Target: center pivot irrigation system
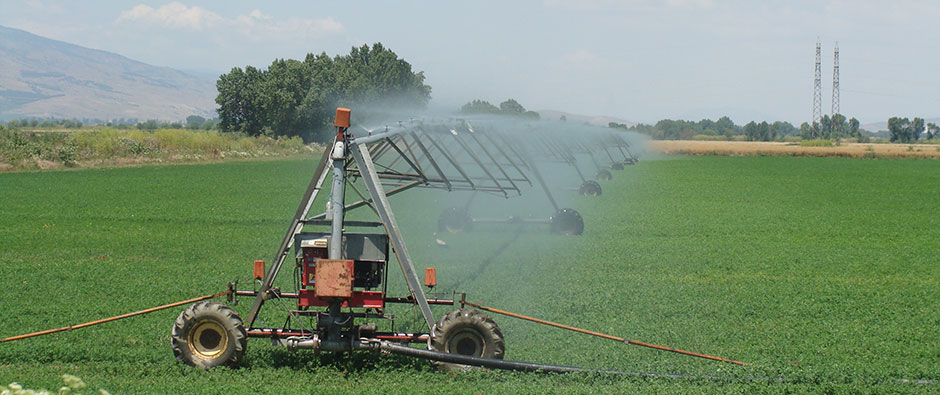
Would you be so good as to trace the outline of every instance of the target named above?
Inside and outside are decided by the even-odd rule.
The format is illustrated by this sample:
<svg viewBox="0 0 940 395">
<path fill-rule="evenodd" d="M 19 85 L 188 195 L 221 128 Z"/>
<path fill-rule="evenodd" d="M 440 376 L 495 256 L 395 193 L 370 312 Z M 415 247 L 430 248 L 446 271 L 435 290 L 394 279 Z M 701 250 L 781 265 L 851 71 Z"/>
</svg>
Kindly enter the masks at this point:
<svg viewBox="0 0 940 395">
<path fill-rule="evenodd" d="M 500 327 L 485 311 L 630 344 L 735 364 L 743 362 L 636 341 L 508 312 L 468 301 L 465 293 L 432 294 L 430 299 L 422 287 L 432 288 L 437 284 L 435 268 L 425 268 L 423 283 L 419 278 L 387 197 L 417 187 L 491 194 L 503 197 L 520 196 L 535 188 L 545 194 L 555 211 L 547 220 L 513 217 L 492 222 L 548 224 L 552 232 L 565 235 L 580 234 L 585 227 L 579 212 L 559 206 L 533 158 L 571 165 L 585 183 L 576 158 L 588 156 L 598 171 L 598 179 L 610 178 L 607 168 L 620 169 L 637 161 L 626 139 L 611 132 L 564 135 L 548 126 L 536 130 L 531 126 L 511 127 L 510 134 L 495 124 L 457 120 L 434 122 L 414 121 L 376 130 L 350 133 L 350 109 L 337 108 L 335 123 L 337 135 L 323 155 L 270 266 L 255 260 L 253 289 L 240 289 L 237 282 L 229 283 L 226 291 L 91 322 L 0 339 L 0 343 L 77 329 L 188 304 L 172 327 L 171 344 L 177 360 L 206 369 L 221 365 L 236 366 L 244 356 L 248 338 L 263 338 L 292 350 L 302 349 L 341 352 L 368 350 L 429 359 L 445 369 L 464 369 L 471 366 L 527 371 L 568 372 L 585 370 L 577 367 L 503 360 L 505 345 Z M 412 305 L 421 315 L 419 332 L 395 332 L 394 316 L 386 312 L 389 304 Z M 485 219 L 470 218 L 464 209 L 448 209 L 439 217 L 439 226 L 445 231 L 459 231 Z M 388 295 L 389 247 L 396 257 L 409 293 L 403 296 Z M 254 298 L 244 320 L 227 304 L 211 300 L 224 295 L 233 306 L 241 298 Z M 313 205 L 329 176 L 331 180 L 325 213 L 309 215 Z M 368 206 L 376 218 L 371 221 L 346 220 L 347 211 Z M 291 279 L 277 280 L 293 250 L 294 261 Z M 449 305 L 455 309 L 436 319 L 430 305 Z M 382 229 L 368 233 L 350 232 L 348 228 Z M 263 307 L 272 305 L 279 310 L 262 312 Z M 292 291 L 284 291 L 279 287 L 292 283 Z M 347 203 L 347 191 L 358 197 Z M 273 316 L 283 325 L 269 325 Z"/>
<path fill-rule="evenodd" d="M 261 261 L 255 261 L 256 290 L 241 290 L 236 283 L 229 283 L 229 302 L 238 297 L 254 298 L 244 321 L 230 306 L 214 301 L 201 301 L 191 305 L 178 316 L 172 331 L 173 352 L 181 362 L 205 368 L 237 364 L 244 354 L 247 337 L 264 338 L 288 348 L 344 352 L 360 350 L 380 351 L 429 359 L 448 369 L 478 366 L 514 370 L 568 372 L 582 368 L 503 360 L 504 340 L 498 325 L 484 311 L 489 311 L 623 342 L 733 363 L 740 362 L 610 336 L 494 309 L 466 301 L 466 294 L 453 293 L 454 299 L 429 298 L 421 286 L 434 287 L 437 275 L 433 268 L 425 269 L 424 281 L 420 281 L 387 197 L 415 187 L 478 191 L 503 196 L 520 195 L 533 178 L 555 203 L 525 145 L 516 144 L 507 137 L 477 129 L 467 121 L 440 123 L 411 122 L 373 132 L 350 133 L 350 109 L 338 108 L 335 122 L 338 132 L 330 148 L 326 150 L 269 268 Z M 427 332 L 405 333 L 379 330 L 379 326 L 371 321 L 392 319 L 385 307 L 395 302 L 417 306 Z M 396 257 L 410 294 L 401 298 L 387 295 L 389 246 Z M 283 308 L 285 299 L 294 300 L 281 327 L 261 325 L 261 308 L 275 302 Z M 294 247 L 294 292 L 284 292 L 274 285 Z M 328 176 L 333 176 L 325 213 L 309 216 L 309 211 Z M 570 233 L 571 219 L 561 220 L 575 210 L 556 208 L 558 212 L 548 221 L 557 233 Z M 345 220 L 347 211 L 364 206 L 370 207 L 379 220 L 375 222 Z M 438 319 L 432 314 L 431 305 L 460 306 Z M 350 228 L 382 228 L 380 233 L 354 233 L 346 230 Z M 351 191 L 361 200 L 346 204 L 346 194 Z M 409 347 L 416 342 L 427 348 Z M 564 148 L 565 155 L 570 155 L 570 148 Z"/>
<path fill-rule="evenodd" d="M 490 133 L 495 129 L 506 129 L 506 125 L 495 127 L 484 122 L 476 127 L 469 122 L 461 121 L 456 129 L 452 129 L 454 135 L 458 136 L 457 130 L 462 130 L 478 143 L 482 139 L 506 159 L 504 163 L 511 165 L 522 174 L 523 186 L 534 186 L 543 193 L 554 210 L 552 215 L 546 219 L 514 215 L 504 218 L 483 218 L 471 216 L 470 209 L 475 194 L 461 207 L 449 207 L 441 213 L 438 220 L 439 231 L 454 232 L 472 230 L 474 223 L 532 224 L 549 224 L 552 232 L 567 235 L 580 235 L 584 229 L 583 219 L 575 209 L 560 207 L 552 192 L 552 188 L 546 181 L 538 167 L 535 158 L 540 158 L 540 164 L 559 163 L 573 169 L 582 183 L 576 188 L 563 188 L 576 191 L 582 196 L 599 196 L 602 192 L 601 184 L 592 179 L 587 179 L 578 164 L 578 158 L 588 157 L 596 169 L 595 178 L 599 180 L 609 180 L 613 177 L 609 169 L 623 170 L 625 165 L 635 165 L 639 160 L 632 151 L 629 143 L 620 133 L 605 131 L 575 129 L 577 134 L 572 134 L 571 129 L 563 124 L 543 124 L 512 128 L 511 133 L 502 132 Z M 533 181 L 526 177 L 522 169 L 531 174 Z M 483 151 L 488 149 L 483 145 Z"/>
</svg>

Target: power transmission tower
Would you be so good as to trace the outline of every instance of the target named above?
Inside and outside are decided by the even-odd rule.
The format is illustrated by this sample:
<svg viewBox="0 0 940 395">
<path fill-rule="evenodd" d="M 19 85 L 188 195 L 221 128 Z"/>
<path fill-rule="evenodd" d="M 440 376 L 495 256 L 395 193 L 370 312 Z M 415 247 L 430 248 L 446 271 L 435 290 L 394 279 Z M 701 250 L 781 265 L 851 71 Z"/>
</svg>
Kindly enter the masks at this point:
<svg viewBox="0 0 940 395">
<path fill-rule="evenodd" d="M 813 116 L 812 120 L 814 128 L 819 127 L 822 114 L 821 107 L 822 96 L 821 95 L 821 45 L 818 37 L 817 39 L 816 48 L 815 68 L 814 89 L 814 93 Z"/>
<path fill-rule="evenodd" d="M 839 51 L 838 42 L 836 42 L 834 52 L 833 84 L 832 97 L 831 117 L 835 115 L 840 113 L 840 101 L 839 94 L 840 96 L 839 77 Z"/>
</svg>

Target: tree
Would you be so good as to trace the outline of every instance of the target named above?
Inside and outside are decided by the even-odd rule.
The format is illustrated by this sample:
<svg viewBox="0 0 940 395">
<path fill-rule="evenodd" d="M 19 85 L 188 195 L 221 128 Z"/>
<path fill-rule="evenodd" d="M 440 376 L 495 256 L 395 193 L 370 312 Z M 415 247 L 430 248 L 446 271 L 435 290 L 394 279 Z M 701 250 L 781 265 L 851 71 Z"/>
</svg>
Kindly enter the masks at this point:
<svg viewBox="0 0 940 395">
<path fill-rule="evenodd" d="M 152 131 L 158 129 L 159 125 L 159 124 L 156 120 L 150 119 L 152 120 L 147 120 L 146 122 L 142 122 L 137 124 L 137 128 L 141 130 L 145 130 Z"/>
<path fill-rule="evenodd" d="M 303 61 L 276 59 L 265 71 L 248 66 L 243 70 L 237 67 L 217 80 L 219 127 L 224 132 L 241 132 L 255 136 L 269 130 L 274 135 L 302 136 L 307 140 L 324 141 L 332 135 L 332 117 L 338 105 L 357 108 L 353 115 L 360 120 L 382 116 L 381 111 L 389 112 L 424 107 L 430 99 L 430 86 L 424 84 L 424 72 L 413 72 L 410 64 L 379 43 L 353 47 L 348 55 L 331 57 L 323 53 L 318 55 L 308 54 Z"/>
<path fill-rule="evenodd" d="M 251 135 L 259 135 L 265 122 L 262 105 L 263 100 L 260 95 L 260 86 L 263 76 L 261 71 L 251 66 L 247 66 L 244 71 L 240 68 L 236 67 L 226 74 L 222 74 L 216 84 L 218 92 L 216 103 L 220 105 L 217 111 L 220 118 L 220 128 L 227 132 L 239 132 Z"/>
<path fill-rule="evenodd" d="M 888 126 L 890 134 L 890 142 L 897 142 L 906 143 L 910 141 L 910 129 L 911 127 L 910 122 L 907 118 L 891 117 L 888 121 Z"/>
<path fill-rule="evenodd" d="M 751 121 L 744 126 L 744 133 L 748 141 L 752 141 L 757 140 L 759 131 L 758 130 L 758 126 L 755 121 Z"/>
<path fill-rule="evenodd" d="M 857 138 L 861 137 L 860 124 L 860 123 L 856 118 L 852 117 L 848 122 L 849 128 L 849 134 L 851 137 L 855 137 Z"/>
<path fill-rule="evenodd" d="M 715 126 L 717 131 L 724 135 L 734 135 L 735 133 L 736 126 L 731 119 L 727 116 L 722 116 L 715 122 Z"/>
<path fill-rule="evenodd" d="M 928 131 L 927 132 L 926 139 L 933 139 L 940 138 L 937 133 L 940 133 L 940 128 L 937 124 L 933 123 L 928 123 L 927 126 Z"/>
<path fill-rule="evenodd" d="M 910 142 L 916 143 L 919 139 L 919 135 L 923 132 L 925 128 L 924 125 L 925 121 L 921 118 L 915 117 L 911 123 L 910 134 Z"/>
<path fill-rule="evenodd" d="M 465 114 L 496 114 L 510 116 L 521 117 L 533 119 L 540 119 L 540 115 L 534 111 L 528 111 L 519 103 L 513 99 L 509 99 L 501 103 L 498 108 L 487 101 L 481 100 L 474 100 L 463 105 L 459 112 Z M 562 116 L 562 121 L 567 120 Z"/>
<path fill-rule="evenodd" d="M 473 100 L 465 104 L 461 108 L 459 113 L 468 114 L 496 114 L 500 112 L 500 108 L 492 104 L 487 101 L 481 100 Z"/>
<path fill-rule="evenodd" d="M 206 120 L 205 118 L 197 115 L 191 115 L 186 118 L 186 128 L 193 130 L 201 128 L 205 124 Z"/>
<path fill-rule="evenodd" d="M 827 139 L 831 139 L 832 129 L 832 123 L 829 115 L 824 114 L 821 118 L 819 124 L 819 132 L 816 138 Z"/>
<path fill-rule="evenodd" d="M 765 121 L 763 121 L 757 125 L 757 138 L 761 141 L 771 141 L 776 137 L 775 133 L 771 127 L 772 126 Z"/>
<path fill-rule="evenodd" d="M 805 140 L 809 140 L 813 138 L 814 133 L 814 129 L 810 125 L 808 122 L 803 122 L 800 127 L 799 131 L 801 139 Z"/>
<path fill-rule="evenodd" d="M 798 129 L 788 122 L 782 121 L 775 121 L 771 126 L 771 139 L 776 139 L 777 137 L 790 136 L 795 135 L 799 133 Z"/>
<path fill-rule="evenodd" d="M 523 114 L 527 111 L 523 106 L 513 99 L 508 99 L 501 103 L 499 107 L 501 111 L 505 114 L 509 115 L 516 114 Z"/>
<path fill-rule="evenodd" d="M 836 113 L 837 114 L 833 114 L 830 120 L 830 139 L 837 139 L 841 138 L 848 129 L 846 122 L 846 118 L 844 115 Z"/>
</svg>

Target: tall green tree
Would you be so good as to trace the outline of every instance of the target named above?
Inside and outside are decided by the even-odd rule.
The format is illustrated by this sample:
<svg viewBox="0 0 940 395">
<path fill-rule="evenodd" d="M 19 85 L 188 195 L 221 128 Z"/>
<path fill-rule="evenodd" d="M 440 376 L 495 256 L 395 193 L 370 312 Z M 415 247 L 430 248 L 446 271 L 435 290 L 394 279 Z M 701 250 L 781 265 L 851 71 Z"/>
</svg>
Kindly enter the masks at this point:
<svg viewBox="0 0 940 395">
<path fill-rule="evenodd" d="M 890 134 L 890 141 L 895 142 L 906 143 L 910 141 L 910 129 L 911 127 L 910 122 L 907 118 L 891 117 L 888 121 L 888 127 Z"/>
<path fill-rule="evenodd" d="M 925 127 L 925 122 L 923 118 L 916 117 L 911 121 L 910 138 L 910 142 L 916 143 L 919 139 L 920 134 L 924 131 Z"/>
<path fill-rule="evenodd" d="M 928 123 L 927 126 L 927 132 L 926 139 L 934 139 L 940 137 L 937 133 L 940 133 L 940 128 L 937 124 L 933 123 Z"/>
<path fill-rule="evenodd" d="M 807 122 L 803 122 L 800 127 L 799 131 L 800 135 L 803 140 L 809 140 L 814 138 L 814 134 L 815 132 L 813 127 Z"/>
<path fill-rule="evenodd" d="M 838 139 L 843 137 L 848 130 L 848 126 L 844 115 L 836 113 L 837 114 L 833 114 L 830 120 L 830 139 Z"/>
<path fill-rule="evenodd" d="M 331 57 L 323 53 L 318 55 L 308 54 L 303 61 L 277 59 L 264 71 L 248 66 L 243 70 L 236 67 L 229 73 L 221 75 L 216 85 L 219 92 L 217 99 L 220 130 L 228 132 L 242 132 L 251 135 L 266 133 L 288 136 L 302 136 L 306 140 L 325 141 L 331 134 L 332 117 L 337 106 L 355 107 L 354 116 L 360 121 L 386 113 L 423 108 L 430 99 L 431 88 L 424 83 L 424 72 L 414 72 L 410 64 L 379 43 L 370 46 L 353 47 L 348 55 Z"/>
<path fill-rule="evenodd" d="M 825 114 L 820 118 L 819 127 L 819 132 L 815 138 L 828 139 L 833 138 L 831 137 L 832 131 L 832 123 L 829 115 Z"/>
<path fill-rule="evenodd" d="M 752 141 L 757 140 L 759 135 L 758 125 L 755 121 L 751 121 L 744 126 L 744 132 L 745 136 L 748 141 Z"/>
<path fill-rule="evenodd" d="M 848 122 L 849 128 L 849 135 L 852 137 L 857 137 L 855 138 L 861 137 L 860 124 L 859 120 L 855 119 L 857 118 L 852 117 Z"/>
<path fill-rule="evenodd" d="M 252 136 L 261 134 L 262 128 L 266 122 L 263 103 L 264 99 L 261 95 L 261 86 L 264 76 L 262 71 L 252 66 L 248 66 L 243 70 L 235 66 L 228 74 L 222 74 L 216 84 L 218 92 L 216 102 L 219 106 L 217 110 L 220 119 L 219 126 L 222 131 L 245 133 Z"/>
</svg>

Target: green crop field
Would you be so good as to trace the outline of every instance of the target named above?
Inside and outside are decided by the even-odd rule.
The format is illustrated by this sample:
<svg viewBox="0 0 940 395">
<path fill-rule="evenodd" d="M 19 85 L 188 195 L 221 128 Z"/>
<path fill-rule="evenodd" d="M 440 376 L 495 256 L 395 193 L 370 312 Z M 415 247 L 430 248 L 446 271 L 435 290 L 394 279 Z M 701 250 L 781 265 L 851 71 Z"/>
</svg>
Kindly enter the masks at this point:
<svg viewBox="0 0 940 395">
<path fill-rule="evenodd" d="M 445 207 L 463 204 L 470 196 L 431 191 L 409 191 L 390 199 L 418 267 L 438 267 L 439 291 L 467 291 L 470 301 L 618 336 L 749 362 L 744 367 L 628 345 L 494 315 L 506 338 L 508 359 L 630 371 L 618 376 L 587 374 L 561 375 L 482 371 L 455 374 L 435 371 L 427 361 L 374 354 L 339 355 L 291 351 L 251 338 L 243 366 L 202 371 L 176 363 L 170 348 L 170 328 L 181 308 L 49 336 L 0 344 L 0 386 L 15 381 L 29 388 L 59 389 L 62 373 L 80 376 L 92 389 L 103 388 L 114 393 L 336 393 L 675 392 L 933 392 L 940 386 L 940 161 L 770 157 L 651 158 L 614 174 L 600 197 L 590 198 L 559 189 L 559 199 L 582 213 L 587 227 L 582 237 L 551 236 L 541 227 L 481 226 L 472 233 L 435 235 L 437 214 Z M 0 174 L 0 338 L 97 319 L 224 290 L 226 282 L 238 279 L 249 285 L 252 260 L 271 258 L 312 172 L 312 159 Z M 514 200 L 475 198 L 472 208 L 482 210 L 504 201 L 524 215 L 549 215 L 530 193 Z M 413 308 L 398 308 L 398 329 L 417 328 Z M 390 265 L 391 288 L 400 294 L 404 287 L 396 265 Z M 265 317 L 280 317 L 269 301 Z M 235 307 L 244 314 L 250 299 Z"/>
</svg>

